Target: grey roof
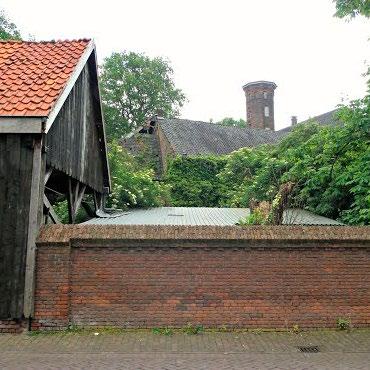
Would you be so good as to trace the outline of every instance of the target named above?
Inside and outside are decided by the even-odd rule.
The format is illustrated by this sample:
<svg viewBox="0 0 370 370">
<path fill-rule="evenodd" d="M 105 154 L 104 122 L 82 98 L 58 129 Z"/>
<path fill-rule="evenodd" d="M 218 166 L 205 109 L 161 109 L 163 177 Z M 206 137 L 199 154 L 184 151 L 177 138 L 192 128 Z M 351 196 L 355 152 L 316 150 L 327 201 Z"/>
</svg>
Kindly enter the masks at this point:
<svg viewBox="0 0 370 370">
<path fill-rule="evenodd" d="M 252 147 L 264 144 L 271 144 L 276 143 L 280 140 L 280 135 L 273 131 L 258 129 L 247 127 L 242 128 L 222 125 L 213 123 L 183 119 L 159 119 L 158 123 L 163 131 L 167 139 L 170 143 L 176 154 L 184 155 L 221 154 L 226 154 L 238 149 L 245 147 Z"/>
<path fill-rule="evenodd" d="M 290 225 L 343 225 L 343 224 L 335 220 L 322 216 L 316 214 L 306 210 L 300 209 L 288 209 L 284 211 L 283 220 L 283 224 Z"/>
<path fill-rule="evenodd" d="M 337 121 L 335 114 L 338 112 L 338 108 L 333 110 L 325 113 L 308 119 L 304 121 L 299 122 L 298 124 L 304 124 L 312 121 L 316 122 L 321 125 L 333 125 L 338 123 L 338 119 Z M 291 131 L 293 126 L 289 126 L 287 127 L 277 131 L 278 134 L 287 133 Z"/>
<path fill-rule="evenodd" d="M 120 216 L 112 218 L 95 218 L 84 223 L 85 224 L 132 225 L 210 225 L 223 226 L 234 225 L 242 218 L 244 218 L 250 214 L 249 208 L 218 208 L 196 207 L 157 207 L 159 208 L 139 209 L 133 209 L 126 212 Z M 301 209 L 288 209 L 284 215 L 284 224 L 305 225 L 341 225 L 337 221 L 326 218 Z"/>
</svg>

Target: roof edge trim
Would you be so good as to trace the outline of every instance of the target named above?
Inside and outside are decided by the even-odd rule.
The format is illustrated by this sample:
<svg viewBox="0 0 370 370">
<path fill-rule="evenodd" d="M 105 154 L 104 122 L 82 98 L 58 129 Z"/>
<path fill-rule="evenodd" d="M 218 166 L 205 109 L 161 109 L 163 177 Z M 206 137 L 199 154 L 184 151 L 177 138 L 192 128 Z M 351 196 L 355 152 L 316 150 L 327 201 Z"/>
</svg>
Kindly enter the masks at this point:
<svg viewBox="0 0 370 370">
<path fill-rule="evenodd" d="M 80 58 L 74 70 L 61 93 L 55 103 L 50 112 L 46 121 L 45 129 L 45 133 L 47 133 L 51 127 L 55 119 L 67 98 L 73 87 L 81 72 L 88 60 L 88 59 L 95 48 L 94 40 L 91 40 L 87 46 L 84 52 Z"/>
<path fill-rule="evenodd" d="M 251 86 L 256 85 L 269 85 L 273 87 L 273 89 L 276 89 L 277 87 L 276 83 L 275 83 L 271 81 L 259 80 L 260 81 L 255 81 L 247 83 L 241 87 L 244 89 Z"/>
<path fill-rule="evenodd" d="M 21 133 L 43 133 L 42 126 L 43 117 L 23 117 L 25 116 L 16 117 L 12 116 L 8 117 L 0 117 L 0 134 Z"/>
</svg>

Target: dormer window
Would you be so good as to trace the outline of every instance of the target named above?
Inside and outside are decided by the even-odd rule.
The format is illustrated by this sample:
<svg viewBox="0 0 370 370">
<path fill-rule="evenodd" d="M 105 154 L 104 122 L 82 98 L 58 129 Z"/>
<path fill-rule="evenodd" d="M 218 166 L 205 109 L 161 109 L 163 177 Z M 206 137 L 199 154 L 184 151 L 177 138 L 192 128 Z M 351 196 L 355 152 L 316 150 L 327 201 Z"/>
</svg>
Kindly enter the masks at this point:
<svg viewBox="0 0 370 370">
<path fill-rule="evenodd" d="M 265 117 L 269 117 L 269 112 L 270 114 L 269 109 L 269 108 L 270 107 L 266 106 L 264 108 L 264 113 Z"/>
</svg>

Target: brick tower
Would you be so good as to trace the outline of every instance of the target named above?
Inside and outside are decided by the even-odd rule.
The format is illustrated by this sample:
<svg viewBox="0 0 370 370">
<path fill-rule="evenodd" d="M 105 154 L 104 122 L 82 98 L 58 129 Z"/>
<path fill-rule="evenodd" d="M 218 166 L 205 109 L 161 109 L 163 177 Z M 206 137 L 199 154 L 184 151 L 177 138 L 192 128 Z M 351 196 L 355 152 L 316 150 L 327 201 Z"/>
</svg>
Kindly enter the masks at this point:
<svg viewBox="0 0 370 370">
<path fill-rule="evenodd" d="M 264 81 L 256 81 L 245 84 L 243 88 L 246 97 L 247 119 L 247 123 L 250 127 L 262 129 L 274 130 L 274 91 L 277 86 L 274 82 Z"/>
</svg>

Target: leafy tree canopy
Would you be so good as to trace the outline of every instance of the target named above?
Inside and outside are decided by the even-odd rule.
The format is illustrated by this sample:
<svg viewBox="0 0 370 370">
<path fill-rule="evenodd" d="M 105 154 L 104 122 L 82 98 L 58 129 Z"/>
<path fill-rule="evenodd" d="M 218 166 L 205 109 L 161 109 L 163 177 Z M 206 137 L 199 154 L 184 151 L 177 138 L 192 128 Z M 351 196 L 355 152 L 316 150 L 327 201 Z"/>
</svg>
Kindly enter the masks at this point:
<svg viewBox="0 0 370 370">
<path fill-rule="evenodd" d="M 3 10 L 0 10 L 0 40 L 21 40 L 21 35 L 16 25 L 7 18 Z"/>
<path fill-rule="evenodd" d="M 242 127 L 246 127 L 247 125 L 246 121 L 242 119 L 237 120 L 233 118 L 229 117 L 226 117 L 219 122 L 217 123 L 219 124 L 227 126 Z"/>
<path fill-rule="evenodd" d="M 336 11 L 335 16 L 342 18 L 348 17 L 353 18 L 359 15 L 362 15 L 366 17 L 370 17 L 370 0 L 333 0 L 336 4 Z"/>
<path fill-rule="evenodd" d="M 158 114 L 165 117 L 169 117 L 178 115 L 179 109 L 185 101 L 185 96 L 181 90 L 175 87 L 173 79 L 173 71 L 167 59 L 157 57 L 152 59 L 145 55 L 140 53 L 128 52 L 114 53 L 109 57 L 105 59 L 101 69 L 101 85 L 107 133 L 108 139 L 120 138 L 137 127 L 139 125 L 144 123 L 146 119 L 153 115 Z"/>
</svg>

